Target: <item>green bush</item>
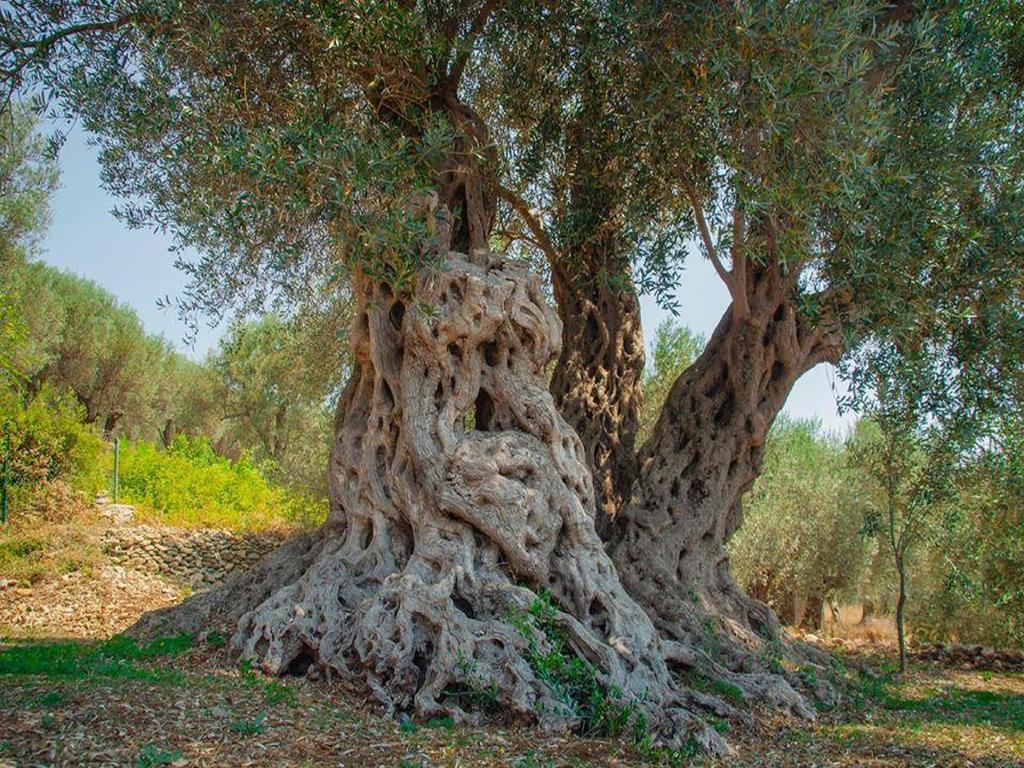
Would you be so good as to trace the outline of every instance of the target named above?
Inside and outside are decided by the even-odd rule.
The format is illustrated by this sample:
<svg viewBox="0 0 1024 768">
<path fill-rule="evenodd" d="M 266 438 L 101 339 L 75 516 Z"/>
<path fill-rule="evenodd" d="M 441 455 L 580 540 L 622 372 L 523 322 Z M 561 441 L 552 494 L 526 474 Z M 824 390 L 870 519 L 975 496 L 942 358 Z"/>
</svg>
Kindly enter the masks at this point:
<svg viewBox="0 0 1024 768">
<path fill-rule="evenodd" d="M 58 481 L 75 490 L 92 495 L 103 486 L 106 479 L 105 469 L 107 448 L 102 440 L 93 430 L 82 423 L 82 410 L 70 394 L 57 392 L 44 384 L 33 397 L 11 388 L 0 388 L 0 411 L 5 417 L 2 425 L 8 432 L 10 442 L 11 516 L 29 512 L 35 502 L 44 496 L 47 488 Z M 6 441 L 0 438 L 0 460 L 6 451 Z"/>
<path fill-rule="evenodd" d="M 122 445 L 120 464 L 120 496 L 123 501 L 137 505 L 143 515 L 171 525 L 186 527 L 220 527 L 241 530 L 256 530 L 297 525 L 310 526 L 323 522 L 326 512 L 326 501 L 274 485 L 264 477 L 250 459 L 230 460 L 215 454 L 206 439 L 177 435 L 169 449 L 161 449 L 148 442 L 126 442 Z"/>
</svg>

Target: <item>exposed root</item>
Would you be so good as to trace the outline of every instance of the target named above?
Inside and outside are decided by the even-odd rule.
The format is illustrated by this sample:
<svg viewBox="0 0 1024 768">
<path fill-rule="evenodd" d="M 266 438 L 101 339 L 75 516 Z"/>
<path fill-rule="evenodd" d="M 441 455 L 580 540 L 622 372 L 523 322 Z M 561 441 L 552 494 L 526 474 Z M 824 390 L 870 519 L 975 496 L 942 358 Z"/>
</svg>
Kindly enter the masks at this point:
<svg viewBox="0 0 1024 768">
<path fill-rule="evenodd" d="M 392 294 L 388 286 L 363 280 L 352 348 L 358 367 L 339 404 L 330 474 L 333 509 L 325 539 L 303 572 L 240 618 L 233 645 L 270 674 L 311 665 L 321 673 L 364 682 L 387 712 L 472 719 L 489 706 L 518 719 L 557 729 L 580 726 L 589 716 L 568 685 L 554 678 L 541 662 L 562 651 L 604 691 L 621 725 L 642 726 L 663 744 L 695 739 L 715 753 L 726 749 L 719 735 L 698 718 L 702 709 L 728 716 L 733 710 L 724 701 L 679 687 L 666 665 L 658 636 L 647 615 L 624 591 L 593 527 L 593 492 L 581 442 L 559 416 L 544 382 L 544 368 L 558 350 L 559 322 L 542 297 L 539 280 L 497 254 L 479 252 L 472 258 L 449 252 L 444 272 L 422 277 L 414 301 Z M 565 642 L 565 651 L 528 618 L 541 589 L 551 593 L 551 626 Z"/>
</svg>

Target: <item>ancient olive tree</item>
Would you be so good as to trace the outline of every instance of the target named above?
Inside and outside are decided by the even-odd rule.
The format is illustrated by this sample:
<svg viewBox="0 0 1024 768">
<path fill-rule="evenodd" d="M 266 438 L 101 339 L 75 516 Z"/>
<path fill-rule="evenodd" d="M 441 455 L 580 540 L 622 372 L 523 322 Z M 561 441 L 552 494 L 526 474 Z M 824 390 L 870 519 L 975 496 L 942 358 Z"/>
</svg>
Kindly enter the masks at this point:
<svg viewBox="0 0 1024 768">
<path fill-rule="evenodd" d="M 121 214 L 132 224 L 165 227 L 203 256 L 182 266 L 195 278 L 184 308 L 215 311 L 352 294 L 352 375 L 339 400 L 329 472 L 332 512 L 323 532 L 288 547 L 229 590 L 194 601 L 167 619 L 197 625 L 224 608 L 239 622 L 234 644 L 268 671 L 315 670 L 361 678 L 389 709 L 461 715 L 488 693 L 514 713 L 550 724 L 580 722 L 581 708 L 538 660 L 566 647 L 585 661 L 601 691 L 668 740 L 691 728 L 708 747 L 721 739 L 694 719 L 701 710 L 729 712 L 727 703 L 679 684 L 672 666 L 727 679 L 743 693 L 813 715 L 782 675 L 764 674 L 763 644 L 779 640 L 776 617 L 733 584 L 722 545 L 740 523 L 740 498 L 759 472 L 765 434 L 799 375 L 887 332 L 898 341 L 949 328 L 955 337 L 973 307 L 1002 313 L 1021 257 L 1006 223 L 1019 221 L 1009 16 L 998 7 L 791 3 L 684 4 L 581 2 L 317 3 L 88 2 L 69 7 L 39 0 L 5 14 L 0 63 L 9 82 L 43 83 L 99 137 L 107 186 L 128 200 Z M 683 241 L 693 231 L 733 299 L 702 355 L 675 381 L 649 441 L 635 454 L 643 360 L 636 287 L 669 296 Z M 547 260 L 559 313 L 547 307 L 542 280 L 491 246 L 510 242 Z M 555 362 L 551 397 L 544 373 Z"/>
<path fill-rule="evenodd" d="M 594 693 L 601 693 L 609 719 L 671 742 L 690 737 L 718 749 L 722 738 L 696 718 L 701 710 L 730 714 L 730 704 L 677 683 L 669 664 L 698 665 L 697 649 L 662 640 L 644 610 L 625 592 L 595 530 L 593 484 L 581 441 L 557 412 L 544 372 L 558 355 L 562 328 L 537 276 L 489 247 L 496 216 L 498 162 L 486 123 L 468 102 L 478 37 L 503 20 L 498 2 L 477 5 L 445 7 L 232 4 L 81 8 L 55 32 L 33 28 L 54 23 L 46 14 L 20 16 L 22 38 L 16 41 L 62 98 L 70 99 L 101 142 L 107 184 L 131 201 L 122 213 L 131 222 L 165 224 L 205 255 L 192 270 L 194 304 L 214 308 L 236 300 L 288 299 L 303 291 L 352 291 L 354 306 L 351 336 L 352 375 L 339 400 L 329 470 L 331 514 L 318 536 L 288 546 L 239 584 L 179 609 L 169 620 L 187 624 L 218 608 L 238 619 L 234 645 L 268 672 L 311 670 L 360 678 L 387 709 L 464 716 L 482 696 L 514 714 L 553 726 L 593 719 Z M 579 700 L 576 683 L 541 661 L 563 648 L 579 658 L 594 688 Z M 750 677 L 749 684 L 806 707 L 784 682 Z"/>
</svg>

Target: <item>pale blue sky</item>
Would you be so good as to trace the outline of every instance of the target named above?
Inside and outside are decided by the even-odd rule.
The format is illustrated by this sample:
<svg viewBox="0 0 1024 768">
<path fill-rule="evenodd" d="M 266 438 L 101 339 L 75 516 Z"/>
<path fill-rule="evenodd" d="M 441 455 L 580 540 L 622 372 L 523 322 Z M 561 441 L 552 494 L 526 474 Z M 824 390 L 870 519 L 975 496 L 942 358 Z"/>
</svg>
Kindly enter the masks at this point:
<svg viewBox="0 0 1024 768">
<path fill-rule="evenodd" d="M 96 150 L 87 143 L 83 129 L 72 128 L 61 154 L 61 186 L 52 203 L 53 217 L 42 257 L 45 261 L 96 281 L 135 309 L 148 331 L 162 335 L 189 356 L 199 359 L 217 342 L 222 329 L 202 326 L 193 346 L 185 343 L 187 328 L 172 309 L 159 309 L 156 301 L 163 296 L 177 297 L 185 286 L 185 276 L 174 267 L 175 256 L 169 251 L 170 238 L 156 233 L 129 229 L 110 213 L 117 201 L 100 187 Z M 679 320 L 692 329 L 709 336 L 727 305 L 728 293 L 707 261 L 695 253 L 689 258 L 678 289 Z M 849 414 L 838 415 L 834 397 L 835 375 L 829 366 L 820 366 L 804 376 L 793 389 L 785 410 L 795 417 L 819 417 L 826 428 L 843 433 L 854 418 Z M 648 338 L 667 314 L 646 297 L 642 299 L 643 325 Z"/>
</svg>

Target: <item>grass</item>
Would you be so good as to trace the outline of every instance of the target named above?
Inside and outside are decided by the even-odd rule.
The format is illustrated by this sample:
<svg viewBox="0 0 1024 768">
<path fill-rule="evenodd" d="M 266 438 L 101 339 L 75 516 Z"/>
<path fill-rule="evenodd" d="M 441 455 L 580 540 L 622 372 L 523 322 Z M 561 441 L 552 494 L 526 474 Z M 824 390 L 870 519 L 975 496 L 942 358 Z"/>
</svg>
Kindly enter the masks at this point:
<svg viewBox="0 0 1024 768">
<path fill-rule="evenodd" d="M 232 731 L 244 736 L 251 736 L 265 733 L 270 728 L 266 721 L 267 717 L 265 713 L 260 713 L 250 720 L 239 720 L 232 723 L 230 727 Z"/>
<path fill-rule="evenodd" d="M 53 679 L 80 680 L 94 677 L 161 681 L 179 681 L 181 674 L 173 670 L 151 667 L 139 663 L 160 658 L 173 658 L 192 647 L 192 637 L 187 635 L 178 635 L 142 644 L 124 636 L 117 636 L 100 643 L 68 642 L 19 643 L 0 652 L 0 676 L 40 676 Z"/>
<path fill-rule="evenodd" d="M 136 768 L 154 768 L 155 766 L 172 765 L 181 760 L 183 754 L 179 751 L 167 751 L 153 745 L 144 745 L 140 751 L 135 763 Z"/>
<path fill-rule="evenodd" d="M 21 585 L 34 585 L 47 579 L 78 571 L 88 575 L 96 571 L 105 559 L 98 544 L 88 531 L 89 519 L 66 522 L 51 523 L 36 517 L 20 517 L 12 520 L 8 526 L 0 529 L 0 578 L 10 579 Z"/>
<path fill-rule="evenodd" d="M 123 765 L 170 765 L 179 761 L 202 762 L 214 747 L 222 764 L 237 764 L 258 754 L 264 763 L 301 765 L 314 754 L 313 764 L 521 766 L 525 768 L 618 765 L 723 767 L 741 766 L 872 765 L 967 765 L 1001 768 L 1024 761 L 1024 674 L 963 672 L 935 667 L 914 667 L 909 675 L 852 676 L 841 706 L 810 724 L 761 711 L 754 730 L 737 723 L 713 721 L 736 749 L 736 754 L 718 761 L 696 755 L 691 743 L 678 750 L 655 750 L 629 744 L 629 738 L 574 738 L 509 727 L 498 718 L 485 727 L 457 726 L 450 717 L 401 724 L 381 716 L 360 693 L 335 684 L 267 679 L 246 665 L 226 668 L 220 653 L 184 652 L 194 646 L 185 635 L 142 645 L 120 637 L 100 644 L 48 643 L 21 644 L 0 652 L 0 756 L 18 763 L 49 749 L 58 749 L 56 762 L 82 763 L 77 754 L 59 752 L 65 742 Z"/>
</svg>

